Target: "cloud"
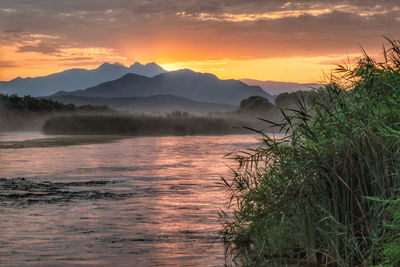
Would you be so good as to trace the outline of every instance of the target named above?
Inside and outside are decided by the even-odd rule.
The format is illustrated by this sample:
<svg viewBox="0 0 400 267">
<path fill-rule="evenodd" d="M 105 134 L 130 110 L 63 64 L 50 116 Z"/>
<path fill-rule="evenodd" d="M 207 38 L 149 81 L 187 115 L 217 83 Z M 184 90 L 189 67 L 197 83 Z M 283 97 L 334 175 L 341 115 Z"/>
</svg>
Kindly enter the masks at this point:
<svg viewBox="0 0 400 267">
<path fill-rule="evenodd" d="M 85 61 L 95 59 L 92 57 L 74 57 L 70 58 L 61 58 L 57 60 L 66 61 Z"/>
<path fill-rule="evenodd" d="M 16 62 L 8 61 L 0 61 L 0 69 L 15 68 L 17 68 L 21 66 L 15 63 Z"/>
<path fill-rule="evenodd" d="M 54 0 L 0 0 L 0 47 L 3 61 L 11 61 L 23 67 L 0 71 L 0 76 L 12 77 L 28 71 L 31 76 L 66 69 L 59 65 L 90 66 L 94 62 L 117 61 L 129 64 L 134 61 L 155 61 L 161 64 L 187 65 L 191 62 L 216 62 L 237 61 L 238 74 L 246 68 L 252 72 L 271 73 L 280 77 L 274 68 L 261 70 L 261 62 L 255 67 L 250 65 L 259 60 L 264 64 L 276 64 L 275 59 L 280 59 L 284 70 L 284 63 L 290 65 L 295 73 L 300 72 L 295 67 L 300 65 L 303 69 L 312 64 L 317 71 L 347 54 L 354 55 L 360 52 L 360 44 L 370 54 L 379 54 L 383 40 L 382 35 L 390 35 L 394 38 L 400 38 L 400 2 L 396 0 L 339 0 L 335 1 L 307 0 L 163 0 L 76 0 L 72 1 Z M 225 66 L 207 64 L 204 69 L 218 69 L 220 73 Z M 305 64 L 301 62 L 304 58 L 317 58 Z M 245 67 L 240 65 L 244 62 L 252 62 Z M 189 65 L 198 69 L 200 65 Z M 296 56 L 302 59 L 294 62 Z M 283 75 L 287 75 L 287 71 L 283 71 Z"/>
<path fill-rule="evenodd" d="M 60 48 L 48 42 L 53 40 L 58 44 L 76 48 L 103 47 L 117 51 L 123 56 L 150 58 L 154 59 L 163 58 L 167 61 L 176 60 L 210 60 L 222 58 L 247 58 L 289 57 L 294 55 L 311 56 L 324 54 L 335 55 L 359 51 L 359 43 L 367 48 L 380 46 L 382 35 L 390 34 L 395 37 L 400 37 L 400 2 L 396 0 L 355 0 L 321 1 L 311 0 L 307 1 L 255 0 L 250 1 L 234 0 L 154 0 L 150 1 L 134 0 L 130 1 L 120 0 L 78 0 L 72 1 L 50 0 L 3 0 L 0 9 L 9 10 L 14 12 L 3 12 L 0 17 L 0 45 L 5 43 L 17 45 L 19 52 L 36 52 L 44 54 L 58 53 Z M 41 41 L 40 44 L 25 43 L 32 40 Z"/>
<path fill-rule="evenodd" d="M 248 21 L 269 20 L 278 19 L 292 17 L 298 17 L 304 15 L 318 16 L 324 14 L 333 12 L 329 9 L 316 9 L 312 10 L 298 10 L 278 11 L 272 12 L 258 13 L 250 14 L 252 13 L 232 14 L 227 13 L 216 15 L 209 13 L 200 13 L 195 15 L 191 14 L 187 14 L 186 12 L 178 12 L 177 14 L 178 16 L 187 17 L 193 18 L 205 21 L 220 21 L 239 22 Z"/>
<path fill-rule="evenodd" d="M 34 52 L 43 54 L 47 54 L 51 55 L 60 53 L 61 52 L 57 46 L 53 44 L 53 45 L 42 42 L 37 43 L 39 44 L 31 45 L 23 45 L 19 47 L 18 46 L 17 52 L 21 53 L 30 52 Z"/>
<path fill-rule="evenodd" d="M 80 62 L 81 61 L 95 60 L 95 58 L 93 57 L 87 57 L 83 56 L 79 57 L 75 57 L 61 56 L 59 54 L 57 58 L 52 57 L 50 58 L 40 58 L 28 59 L 28 61 L 33 62 L 54 62 L 65 61 L 69 62 L 74 61 Z"/>
</svg>

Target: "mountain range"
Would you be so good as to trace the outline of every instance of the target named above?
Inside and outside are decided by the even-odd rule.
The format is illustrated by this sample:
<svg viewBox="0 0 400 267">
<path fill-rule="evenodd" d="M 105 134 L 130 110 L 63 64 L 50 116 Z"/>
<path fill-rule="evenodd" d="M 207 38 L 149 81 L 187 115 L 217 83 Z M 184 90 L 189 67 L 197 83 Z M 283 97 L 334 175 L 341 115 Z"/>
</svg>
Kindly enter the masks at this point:
<svg viewBox="0 0 400 267">
<path fill-rule="evenodd" d="M 36 97 L 44 97 L 65 103 L 72 103 L 76 105 L 105 105 L 115 109 L 138 112 L 165 111 L 171 111 L 175 109 L 198 113 L 202 113 L 210 111 L 223 111 L 236 109 L 242 100 L 251 96 L 262 96 L 274 103 L 275 95 L 285 92 L 292 92 L 300 90 L 308 90 L 320 86 L 316 84 L 308 84 L 268 81 L 261 81 L 252 79 L 234 80 L 223 80 L 210 73 L 201 73 L 186 69 L 168 72 L 155 63 L 142 64 L 137 62 L 128 67 L 118 63 L 113 64 L 106 62 L 92 70 L 76 68 L 45 76 L 30 78 L 23 78 L 19 77 L 7 82 L 0 82 L 0 93 L 23 95 L 30 95 Z"/>
<path fill-rule="evenodd" d="M 258 86 L 262 88 L 263 90 L 272 95 L 278 95 L 282 93 L 289 92 L 289 93 L 297 91 L 308 91 L 317 88 L 322 85 L 315 83 L 299 83 L 287 82 L 267 81 L 263 81 L 252 79 L 241 79 L 241 81 L 249 85 Z"/>
<path fill-rule="evenodd" d="M 112 64 L 107 62 L 99 66 L 98 68 L 90 70 L 78 68 L 70 69 L 62 72 L 56 73 L 46 76 L 31 78 L 23 78 L 19 77 L 7 82 L 0 82 L 0 92 L 8 94 L 16 94 L 21 96 L 26 95 L 30 95 L 35 97 L 40 96 L 45 96 L 56 93 L 61 90 L 66 91 L 71 91 L 83 89 L 108 81 L 116 79 L 128 73 L 133 73 L 144 76 L 151 77 L 166 72 L 162 67 L 154 63 L 149 63 L 144 65 L 137 62 L 129 67 L 127 67 L 119 63 Z"/>
<path fill-rule="evenodd" d="M 86 89 L 69 92 L 62 91 L 52 96 L 65 96 L 98 97 L 118 98 L 125 97 L 147 97 L 159 95 L 171 95 L 186 98 L 195 101 L 233 105 L 239 105 L 240 101 L 250 96 L 260 96 L 273 100 L 271 95 L 267 93 L 258 86 L 250 86 L 238 80 L 222 80 L 212 74 L 195 72 L 188 69 L 184 69 L 176 71 L 166 72 L 152 77 L 147 77 L 131 73 L 126 74 L 120 78 L 97 85 Z"/>
</svg>

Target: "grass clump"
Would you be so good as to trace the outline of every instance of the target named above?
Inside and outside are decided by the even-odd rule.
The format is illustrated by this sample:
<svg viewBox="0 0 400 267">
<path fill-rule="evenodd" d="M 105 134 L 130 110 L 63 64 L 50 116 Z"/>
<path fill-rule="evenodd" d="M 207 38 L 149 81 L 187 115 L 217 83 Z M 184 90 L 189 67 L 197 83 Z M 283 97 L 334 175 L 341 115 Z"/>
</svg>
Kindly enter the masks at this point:
<svg viewBox="0 0 400 267">
<path fill-rule="evenodd" d="M 284 120 L 274 125 L 287 134 L 284 139 L 274 139 L 261 132 L 260 145 L 256 148 L 234 156 L 238 164 L 232 180 L 224 180 L 228 188 L 231 203 L 235 208 L 232 214 L 225 216 L 225 239 L 232 244 L 229 251 L 240 264 L 250 266 L 298 265 L 347 266 L 399 265 L 400 245 L 399 226 L 400 208 L 396 199 L 400 199 L 400 83 L 400 42 L 388 40 L 388 49 L 384 50 L 384 62 L 377 62 L 366 54 L 352 66 L 340 65 L 327 85 L 319 90 L 310 104 L 306 105 L 304 99 L 299 99 L 298 107 L 284 113 Z"/>
</svg>

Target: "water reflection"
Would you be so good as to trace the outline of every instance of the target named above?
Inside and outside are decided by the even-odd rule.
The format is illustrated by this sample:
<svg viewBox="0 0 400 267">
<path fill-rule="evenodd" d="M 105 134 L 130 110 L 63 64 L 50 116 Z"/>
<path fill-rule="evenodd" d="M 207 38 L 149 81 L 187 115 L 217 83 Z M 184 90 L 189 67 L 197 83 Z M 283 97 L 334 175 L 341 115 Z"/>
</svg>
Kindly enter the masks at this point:
<svg viewBox="0 0 400 267">
<path fill-rule="evenodd" d="M 9 182 L 9 178 L 26 177 L 25 181 L 14 180 L 16 184 L 31 183 L 38 191 L 26 193 L 28 189 L 22 185 L 15 185 L 12 189 L 0 189 L 3 204 L 0 204 L 0 262 L 6 265 L 52 265 L 63 266 L 92 264 L 96 265 L 141 266 L 224 266 L 224 248 L 219 239 L 220 224 L 217 212 L 224 207 L 225 197 L 219 176 L 229 174 L 228 161 L 222 157 L 227 153 L 243 149 L 254 143 L 256 138 L 249 136 L 232 135 L 228 136 L 172 137 L 147 137 L 122 140 L 115 143 L 78 146 L 0 150 L 0 177 L 8 178 L 2 182 Z M 100 193 L 108 197 L 90 198 Z"/>
</svg>

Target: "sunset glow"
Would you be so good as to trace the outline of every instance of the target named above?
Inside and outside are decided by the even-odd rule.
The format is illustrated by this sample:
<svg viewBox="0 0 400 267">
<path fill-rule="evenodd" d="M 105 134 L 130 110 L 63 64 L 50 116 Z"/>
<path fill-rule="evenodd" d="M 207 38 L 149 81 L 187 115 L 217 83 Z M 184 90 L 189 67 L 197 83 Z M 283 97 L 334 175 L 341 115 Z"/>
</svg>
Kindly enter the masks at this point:
<svg viewBox="0 0 400 267">
<path fill-rule="evenodd" d="M 400 171 L 400 0 L 69 0 L 0 0 L 0 266 L 167 266 L 400 266 Z"/>
<path fill-rule="evenodd" d="M 8 0 L 2 2 L 0 9 L 1 40 L 0 47 L 0 80 L 9 80 L 18 77 L 34 77 L 53 73 L 72 68 L 95 68 L 104 62 L 119 62 L 127 66 L 137 61 L 144 63 L 155 62 L 170 70 L 189 68 L 196 71 L 213 73 L 224 79 L 250 78 L 264 80 L 319 82 L 324 72 L 329 72 L 336 63 L 341 63 L 345 57 L 359 55 L 360 44 L 371 54 L 377 54 L 382 43 L 382 35 L 400 36 L 400 5 L 392 1 L 383 1 L 379 4 L 358 4 L 351 1 L 340 1 L 333 5 L 317 2 L 278 1 L 267 3 L 263 1 L 239 2 L 188 1 L 183 3 L 175 0 L 161 1 L 115 1 L 111 4 L 107 1 L 76 3 L 60 2 L 55 6 L 44 0 L 25 3 Z"/>
<path fill-rule="evenodd" d="M 209 72 L 214 74 L 223 79 L 232 79 L 252 77 L 253 79 L 264 80 L 275 80 L 289 82 L 319 82 L 324 80 L 323 76 L 331 71 L 335 64 L 345 63 L 347 59 L 336 57 L 291 57 L 289 58 L 276 58 L 264 59 L 242 60 L 232 60 L 228 59 L 204 61 L 197 61 L 177 62 L 161 65 L 167 70 L 176 70 L 186 68 L 199 72 Z M 351 55 L 355 57 L 359 55 Z"/>
</svg>

